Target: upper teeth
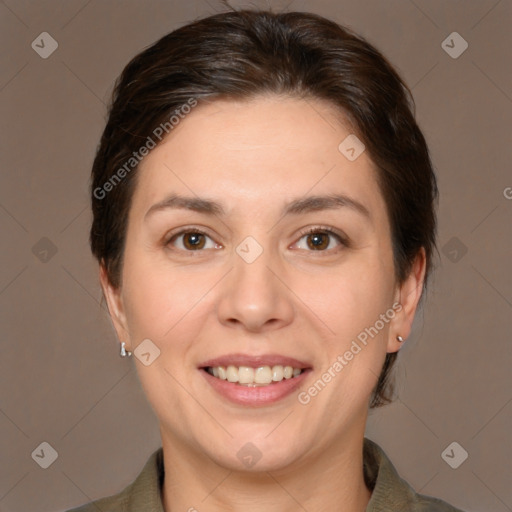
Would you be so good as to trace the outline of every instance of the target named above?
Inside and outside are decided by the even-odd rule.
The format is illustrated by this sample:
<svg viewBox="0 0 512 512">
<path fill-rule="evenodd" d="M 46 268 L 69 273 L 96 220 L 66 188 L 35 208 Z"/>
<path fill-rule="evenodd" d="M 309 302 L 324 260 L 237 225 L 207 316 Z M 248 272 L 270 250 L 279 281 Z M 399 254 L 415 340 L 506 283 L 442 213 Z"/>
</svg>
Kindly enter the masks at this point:
<svg viewBox="0 0 512 512">
<path fill-rule="evenodd" d="M 276 365 L 272 367 L 266 366 L 255 368 L 244 366 L 237 367 L 232 365 L 226 367 L 222 366 L 207 368 L 207 371 L 212 375 L 220 379 L 235 383 L 247 385 L 259 384 L 263 385 L 278 382 L 284 379 L 288 379 L 301 375 L 302 369 L 289 366 Z"/>
</svg>

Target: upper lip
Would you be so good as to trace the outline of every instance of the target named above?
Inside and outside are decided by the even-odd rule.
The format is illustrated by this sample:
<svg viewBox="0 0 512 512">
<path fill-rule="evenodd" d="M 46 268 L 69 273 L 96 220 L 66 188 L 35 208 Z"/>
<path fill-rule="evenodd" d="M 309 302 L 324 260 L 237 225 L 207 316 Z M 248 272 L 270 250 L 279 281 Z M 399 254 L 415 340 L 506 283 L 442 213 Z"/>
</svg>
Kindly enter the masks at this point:
<svg viewBox="0 0 512 512">
<path fill-rule="evenodd" d="M 311 368 L 311 365 L 298 359 L 278 354 L 252 355 L 238 353 L 234 353 L 217 357 L 206 361 L 198 366 L 201 368 L 225 366 L 244 366 L 256 368 L 264 366 L 268 366 L 272 367 L 277 365 L 286 366 L 303 369 Z"/>
</svg>

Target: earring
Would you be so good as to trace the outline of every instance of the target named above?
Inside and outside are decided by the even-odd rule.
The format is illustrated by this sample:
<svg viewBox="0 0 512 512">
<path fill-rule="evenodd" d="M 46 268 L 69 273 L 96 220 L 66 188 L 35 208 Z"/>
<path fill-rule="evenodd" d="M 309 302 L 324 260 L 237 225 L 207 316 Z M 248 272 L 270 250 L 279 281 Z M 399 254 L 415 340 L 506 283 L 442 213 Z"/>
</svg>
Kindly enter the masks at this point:
<svg viewBox="0 0 512 512">
<path fill-rule="evenodd" d="M 125 349 L 125 342 L 122 342 L 121 344 L 120 355 L 121 357 L 125 357 L 128 356 L 128 357 L 132 355 L 132 352 Z"/>
<path fill-rule="evenodd" d="M 404 342 L 404 338 L 399 335 L 398 335 L 396 339 L 397 339 L 397 341 L 401 343 Z"/>
</svg>

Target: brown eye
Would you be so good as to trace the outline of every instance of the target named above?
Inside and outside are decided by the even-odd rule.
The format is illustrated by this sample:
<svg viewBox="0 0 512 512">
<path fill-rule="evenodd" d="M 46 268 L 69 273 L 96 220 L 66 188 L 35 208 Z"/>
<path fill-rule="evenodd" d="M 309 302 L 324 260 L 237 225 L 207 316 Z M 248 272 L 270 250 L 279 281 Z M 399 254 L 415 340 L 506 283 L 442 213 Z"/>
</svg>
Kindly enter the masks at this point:
<svg viewBox="0 0 512 512">
<path fill-rule="evenodd" d="M 319 232 L 318 232 L 307 235 L 307 241 L 308 247 L 314 250 L 319 250 L 327 248 L 329 244 L 329 235 L 325 233 Z"/>
<path fill-rule="evenodd" d="M 180 250 L 188 252 L 199 251 L 204 249 L 219 248 L 222 247 L 217 244 L 205 233 L 195 230 L 189 230 L 187 231 L 182 231 L 172 236 L 166 244 L 168 246 L 172 246 Z"/>
<path fill-rule="evenodd" d="M 183 238 L 183 245 L 188 249 L 194 250 L 203 248 L 205 244 L 205 235 L 198 233 L 186 233 Z"/>
<path fill-rule="evenodd" d="M 329 229 L 320 228 L 315 228 L 301 232 L 302 236 L 297 244 L 299 249 L 303 249 L 313 251 L 328 252 L 340 246 L 348 246 L 348 244 L 344 237 Z M 300 241 L 304 239 L 306 240 L 306 244 Z"/>
</svg>

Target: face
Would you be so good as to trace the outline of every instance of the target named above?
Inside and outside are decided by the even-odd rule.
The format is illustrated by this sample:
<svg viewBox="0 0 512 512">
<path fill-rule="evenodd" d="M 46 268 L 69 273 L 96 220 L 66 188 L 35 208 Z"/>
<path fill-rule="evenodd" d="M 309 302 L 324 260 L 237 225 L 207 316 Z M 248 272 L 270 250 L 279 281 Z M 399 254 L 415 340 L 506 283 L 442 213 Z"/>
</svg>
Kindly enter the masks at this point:
<svg viewBox="0 0 512 512">
<path fill-rule="evenodd" d="M 129 216 L 121 288 L 111 288 L 103 271 L 101 278 L 118 336 L 131 349 L 149 355 L 134 358 L 141 383 L 159 419 L 164 446 L 168 444 L 226 468 L 250 470 L 249 455 L 262 456 L 254 468 L 267 471 L 296 466 L 332 454 L 336 444 L 360 438 L 364 431 L 368 402 L 387 353 L 398 350 L 397 334 L 407 338 L 421 289 L 424 265 L 420 260 L 406 283 L 395 282 L 390 226 L 373 165 L 366 151 L 351 162 L 338 147 L 351 132 L 324 102 L 288 98 L 262 97 L 246 102 L 217 101 L 196 107 L 141 163 Z"/>
</svg>

